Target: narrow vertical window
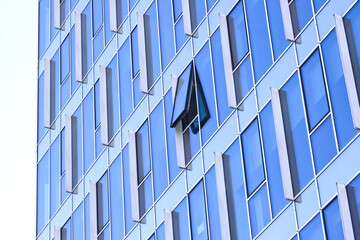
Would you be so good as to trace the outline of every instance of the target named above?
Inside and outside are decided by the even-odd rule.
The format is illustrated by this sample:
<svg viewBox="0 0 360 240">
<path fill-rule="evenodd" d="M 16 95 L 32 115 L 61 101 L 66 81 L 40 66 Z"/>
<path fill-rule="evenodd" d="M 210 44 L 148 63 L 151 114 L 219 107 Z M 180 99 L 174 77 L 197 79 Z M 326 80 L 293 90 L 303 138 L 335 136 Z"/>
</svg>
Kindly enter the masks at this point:
<svg viewBox="0 0 360 240">
<path fill-rule="evenodd" d="M 280 0 L 280 4 L 282 17 L 283 21 L 283 25 L 286 39 L 293 42 L 295 39 L 293 27 L 291 14 L 290 10 L 289 1 L 287 0 Z"/>
<path fill-rule="evenodd" d="M 109 0 L 110 19 L 110 27 L 111 31 L 120 33 L 122 32 L 119 32 L 119 28 L 121 24 L 123 18 L 122 14 L 122 10 L 121 1 L 119 0 Z"/>
<path fill-rule="evenodd" d="M 54 27 L 59 30 L 63 30 L 62 27 L 63 23 L 65 19 L 65 1 L 67 0 L 54 0 L 53 5 L 54 3 Z"/>
<path fill-rule="evenodd" d="M 101 142 L 104 146 L 109 144 L 109 126 L 108 128 L 109 120 L 109 106 L 108 91 L 110 91 L 108 84 L 111 69 L 108 68 L 104 66 L 99 66 L 100 70 L 100 105 L 101 111 L 100 115 L 101 119 Z"/>
<path fill-rule="evenodd" d="M 47 128 L 51 128 L 52 123 L 55 118 L 55 62 L 51 60 L 47 59 L 45 59 L 44 82 L 44 127 Z"/>
<path fill-rule="evenodd" d="M 139 61 L 140 75 L 140 90 L 144 93 L 148 93 L 149 89 L 149 77 L 148 60 L 149 48 L 146 33 L 147 32 L 145 26 L 148 23 L 145 21 L 150 20 L 145 16 L 147 15 L 141 13 L 137 13 L 137 20 L 138 42 Z"/>
<path fill-rule="evenodd" d="M 194 31 L 204 17 L 206 12 L 205 9 L 205 1 L 187 0 L 181 0 L 182 11 L 183 13 L 184 31 L 185 35 L 192 36 L 194 32 Z M 179 6 L 176 7 L 179 9 Z"/>
<path fill-rule="evenodd" d="M 136 133 L 131 131 L 128 132 L 129 144 L 129 158 L 130 164 L 129 162 L 130 176 L 130 183 L 131 201 L 131 205 L 132 217 L 133 221 L 138 222 L 140 221 L 140 202 L 139 198 L 138 181 L 138 161 L 137 156 Z"/>
<path fill-rule="evenodd" d="M 77 133 L 76 124 L 76 117 L 69 115 L 65 115 L 65 167 L 66 171 L 65 182 L 65 186 L 66 192 L 70 192 L 69 193 L 73 192 L 75 177 L 72 175 L 77 172 L 77 170 L 72 168 L 76 167 L 76 160 L 75 160 L 77 155 L 75 145 L 76 147 L 76 131 Z"/>
<path fill-rule="evenodd" d="M 96 182 L 92 181 L 90 181 L 90 207 L 90 240 L 97 240 L 98 226 L 97 204 L 97 186 Z"/>
<path fill-rule="evenodd" d="M 86 15 L 76 12 L 75 13 L 75 54 L 76 80 L 79 82 L 83 82 L 83 79 L 85 74 L 87 70 L 87 66 L 86 45 L 86 30 L 85 26 L 86 22 Z"/>
</svg>

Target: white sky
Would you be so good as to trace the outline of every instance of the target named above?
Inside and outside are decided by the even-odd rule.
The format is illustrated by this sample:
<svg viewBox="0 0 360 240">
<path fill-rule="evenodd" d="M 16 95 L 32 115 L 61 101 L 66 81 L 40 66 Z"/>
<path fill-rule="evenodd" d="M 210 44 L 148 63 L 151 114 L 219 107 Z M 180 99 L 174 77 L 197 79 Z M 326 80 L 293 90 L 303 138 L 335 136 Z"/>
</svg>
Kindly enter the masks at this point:
<svg viewBox="0 0 360 240">
<path fill-rule="evenodd" d="M 0 239 L 25 240 L 35 239 L 36 193 L 36 130 L 37 58 L 37 0 L 0 0 L 0 217 Z"/>
</svg>

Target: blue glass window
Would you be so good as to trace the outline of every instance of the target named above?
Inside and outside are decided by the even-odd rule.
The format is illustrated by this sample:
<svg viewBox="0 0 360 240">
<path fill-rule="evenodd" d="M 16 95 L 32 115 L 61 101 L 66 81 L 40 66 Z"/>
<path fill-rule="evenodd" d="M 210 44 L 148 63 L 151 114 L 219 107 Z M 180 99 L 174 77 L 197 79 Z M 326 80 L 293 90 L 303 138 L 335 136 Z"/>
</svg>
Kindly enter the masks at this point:
<svg viewBox="0 0 360 240">
<path fill-rule="evenodd" d="M 176 43 L 176 52 L 178 52 L 184 44 L 188 38 L 188 36 L 184 34 L 184 28 L 183 17 L 181 17 L 175 25 Z"/>
<path fill-rule="evenodd" d="M 97 192 L 97 203 L 98 231 L 100 232 L 104 226 L 105 226 L 109 219 L 109 213 L 108 186 L 108 176 L 107 171 L 96 184 Z"/>
<path fill-rule="evenodd" d="M 292 16 L 292 22 L 295 36 L 299 34 L 302 29 L 303 29 L 313 16 L 312 11 L 312 7 L 311 0 L 295 0 L 290 3 L 290 9 Z"/>
<path fill-rule="evenodd" d="M 348 192 L 348 196 L 349 196 L 351 201 L 355 200 L 357 208 L 357 209 L 353 207 L 355 204 L 351 206 L 351 210 L 355 213 L 353 214 L 352 215 L 352 219 L 353 223 L 358 224 L 360 221 L 359 211 L 360 207 L 360 175 L 358 175 L 355 179 L 351 181 L 347 187 Z M 356 232 L 357 235 L 359 230 L 358 228 L 354 228 Z"/>
<path fill-rule="evenodd" d="M 104 146 L 101 142 L 101 124 L 96 131 L 95 134 L 95 145 L 96 157 L 97 159 L 105 148 L 105 144 Z"/>
<path fill-rule="evenodd" d="M 70 71 L 70 39 L 69 35 L 68 35 L 63 42 L 60 47 L 60 54 L 61 58 L 60 62 L 61 70 L 60 68 L 61 76 L 61 83 L 65 80 L 68 75 Z"/>
<path fill-rule="evenodd" d="M 327 0 L 313 0 L 315 11 L 316 12 L 318 12 L 322 6 L 323 6 L 326 1 Z"/>
<path fill-rule="evenodd" d="M 90 194 L 89 194 L 85 197 L 84 202 L 84 208 L 85 212 L 84 217 L 84 221 L 85 229 L 84 227 L 85 233 L 85 240 L 90 240 L 90 199 Z"/>
<path fill-rule="evenodd" d="M 67 240 L 67 239 L 71 239 L 71 216 L 62 227 L 61 230 L 61 238 Z"/>
<path fill-rule="evenodd" d="M 51 42 L 58 31 L 54 26 L 54 0 L 50 0 L 50 12 L 51 10 L 50 17 L 50 40 Z"/>
<path fill-rule="evenodd" d="M 50 208 L 49 203 L 49 194 L 50 188 L 49 190 L 50 185 L 49 180 L 49 150 L 42 158 L 38 164 L 37 169 L 37 233 L 38 235 L 48 221 L 49 219 L 49 212 Z"/>
<path fill-rule="evenodd" d="M 237 96 L 237 101 L 238 105 L 241 102 L 254 86 L 253 79 L 252 71 L 251 67 L 250 56 L 248 56 L 241 64 L 236 70 L 234 73 L 235 88 Z"/>
<path fill-rule="evenodd" d="M 154 187 L 154 194 L 155 200 L 158 198 L 168 185 L 167 172 L 166 152 L 165 145 L 164 122 L 163 115 L 164 117 L 162 101 L 154 110 L 150 115 L 151 140 L 152 165 L 153 169 Z"/>
<path fill-rule="evenodd" d="M 39 54 L 39 60 L 43 54 L 49 43 L 50 33 L 50 11 L 49 0 L 40 0 L 39 3 Z"/>
<path fill-rule="evenodd" d="M 136 135 L 136 142 L 138 166 L 138 182 L 140 183 L 150 171 L 151 169 L 150 157 L 149 142 L 149 137 L 148 122 L 146 121 L 140 128 L 137 132 Z"/>
<path fill-rule="evenodd" d="M 131 71 L 130 52 L 130 48 L 129 39 L 127 39 L 124 43 L 120 49 L 118 53 L 119 74 L 120 96 L 120 100 L 121 120 L 121 124 L 123 124 L 132 111 L 132 104 L 128 104 L 132 102 L 132 88 L 131 84 L 132 82 Z"/>
<path fill-rule="evenodd" d="M 165 240 L 165 224 L 161 224 L 156 231 L 157 240 Z"/>
<path fill-rule="evenodd" d="M 216 96 L 219 119 L 219 125 L 228 117 L 232 110 L 228 106 L 227 98 L 227 94 L 225 86 L 225 76 L 223 59 L 221 43 L 220 34 L 220 29 L 218 28 L 214 33 L 211 38 L 211 46 L 213 66 L 215 84 L 216 92 Z"/>
<path fill-rule="evenodd" d="M 129 8 L 130 10 L 134 7 L 138 0 L 129 0 Z"/>
<path fill-rule="evenodd" d="M 95 62 L 103 50 L 104 48 L 104 41 L 103 28 L 101 28 L 98 33 L 94 38 L 93 43 L 93 58 L 94 62 Z"/>
<path fill-rule="evenodd" d="M 206 0 L 207 10 L 208 11 L 212 8 L 216 1 L 217 0 Z"/>
<path fill-rule="evenodd" d="M 244 17 L 243 3 L 241 0 L 236 6 L 230 13 L 228 16 L 229 35 L 230 41 L 232 59 L 233 68 L 235 68 L 248 51 L 247 37 L 245 20 Z"/>
<path fill-rule="evenodd" d="M 197 240 L 208 239 L 207 228 L 206 213 L 205 209 L 204 192 L 204 188 L 203 183 L 204 182 L 200 181 L 195 188 L 191 191 L 189 195 L 190 215 L 191 229 L 192 239 Z"/>
<path fill-rule="evenodd" d="M 332 124 L 331 117 L 328 117 L 311 136 L 312 149 L 314 157 L 315 167 L 317 173 L 319 173 L 325 166 L 337 153 Z"/>
<path fill-rule="evenodd" d="M 276 0 L 266 0 L 267 10 L 268 14 L 269 24 L 271 34 L 272 46 L 274 54 L 274 59 L 276 60 L 290 43 L 287 41 L 285 36 L 283 24 L 281 10 L 280 5 L 280 1 Z"/>
<path fill-rule="evenodd" d="M 45 132 L 44 123 L 44 73 L 39 77 L 38 82 L 38 108 L 37 106 L 38 112 L 38 118 L 37 135 L 38 143 L 40 140 L 43 136 Z"/>
<path fill-rule="evenodd" d="M 219 210 L 218 204 L 217 189 L 215 171 L 215 167 L 213 167 L 206 173 L 205 177 L 206 187 L 207 201 L 209 220 L 210 235 L 212 239 L 221 239 L 221 236 Z"/>
<path fill-rule="evenodd" d="M 70 97 L 71 92 L 70 91 L 70 87 L 71 81 L 69 77 L 65 79 L 65 80 L 62 84 L 60 88 L 60 105 L 61 103 L 60 109 L 64 109 L 63 108 L 69 99 Z"/>
<path fill-rule="evenodd" d="M 279 159 L 275 130 L 272 110 L 272 106 L 273 105 L 269 104 L 261 111 L 260 115 L 261 129 L 264 148 L 264 152 L 267 170 L 267 175 L 269 187 L 269 193 L 271 201 L 272 213 L 274 218 L 285 206 L 288 202 L 284 197 L 283 187 L 282 182 Z"/>
<path fill-rule="evenodd" d="M 325 224 L 326 234 L 328 240 L 344 240 L 344 236 L 343 232 L 341 219 L 340 215 L 338 199 L 336 197 L 335 200 L 330 203 L 323 211 L 324 215 L 324 220 Z"/>
<path fill-rule="evenodd" d="M 123 216 L 123 210 L 122 177 L 121 154 L 114 160 L 109 169 L 110 185 L 110 193 L 111 225 L 111 233 L 112 239 L 122 239 L 124 236 L 124 230 L 123 225 L 124 227 Z"/>
<path fill-rule="evenodd" d="M 110 228 L 108 224 L 107 226 L 103 231 L 98 237 L 98 240 L 110 240 Z"/>
<path fill-rule="evenodd" d="M 94 91 L 92 88 L 91 90 L 85 98 L 84 97 L 83 104 L 83 111 L 84 115 L 83 124 L 84 147 L 83 145 L 84 151 L 84 172 L 88 172 L 87 171 L 94 161 L 94 128 L 95 124 L 94 119 Z"/>
<path fill-rule="evenodd" d="M 245 173 L 247 185 L 248 195 L 251 195 L 252 193 L 265 179 L 260 142 L 258 123 L 257 119 L 242 133 L 241 137 L 243 149 L 243 153 L 245 169 Z"/>
<path fill-rule="evenodd" d="M 133 87 L 134 103 L 134 107 L 135 109 L 143 97 L 144 95 L 140 90 L 140 74 L 138 74 L 136 78 L 133 81 Z"/>
<path fill-rule="evenodd" d="M 324 81 L 320 59 L 319 51 L 317 49 L 304 64 L 300 69 L 304 91 L 306 107 L 308 118 L 310 130 L 314 128 L 318 123 L 329 111 L 326 92 L 325 88 Z"/>
<path fill-rule="evenodd" d="M 131 230 L 134 225 L 135 227 L 135 223 L 136 222 L 132 221 L 131 204 L 130 180 L 129 155 L 129 148 L 127 144 L 126 146 L 122 152 L 123 166 L 124 196 L 124 202 L 125 222 L 125 235 Z"/>
<path fill-rule="evenodd" d="M 71 94 L 73 94 L 74 93 L 76 89 L 79 84 L 80 83 L 76 81 L 76 74 L 75 57 L 75 26 L 71 29 L 70 33 L 71 43 L 70 49 L 71 47 Z"/>
<path fill-rule="evenodd" d="M 270 215 L 268 200 L 268 196 L 267 191 L 266 184 L 265 184 L 255 194 L 249 201 L 249 208 L 251 224 L 252 235 L 253 239 L 271 220 Z"/>
<path fill-rule="evenodd" d="M 55 118 L 59 113 L 60 109 L 60 58 L 59 49 L 54 55 L 51 60 L 55 63 L 55 73 L 54 71 L 55 79 L 55 84 L 54 88 L 55 88 L 54 94 L 55 104 L 54 102 L 55 108 Z"/>
<path fill-rule="evenodd" d="M 75 4 L 78 0 L 70 0 L 70 9 L 72 9 L 73 8 Z"/>
<path fill-rule="evenodd" d="M 300 232 L 300 239 L 313 240 L 324 239 L 321 221 L 320 214 L 319 214 L 311 220 Z"/>
<path fill-rule="evenodd" d="M 162 66 L 162 70 L 164 70 L 174 56 L 175 55 L 174 38 L 173 23 L 171 14 L 169 14 L 171 11 L 171 2 L 168 0 L 159 0 L 158 3 L 159 19 L 160 43 L 162 51 L 161 52 Z"/>
<path fill-rule="evenodd" d="M 73 224 L 73 240 L 83 240 L 83 233 L 84 217 L 83 213 L 84 213 L 83 207 L 83 203 L 81 203 L 74 212 L 72 216 Z M 70 240 L 70 238 L 69 238 L 65 240 Z"/>
<path fill-rule="evenodd" d="M 77 172 L 74 174 L 73 172 L 73 176 L 75 180 L 75 184 L 77 184 L 82 177 L 83 171 L 83 167 L 82 148 L 83 144 L 82 137 L 82 114 L 81 107 L 78 107 L 78 108 L 73 115 L 74 117 L 75 126 L 76 132 L 74 133 L 76 141 L 75 140 L 76 144 L 75 155 L 76 168 Z"/>
<path fill-rule="evenodd" d="M 86 63 L 82 63 L 87 65 L 85 67 L 87 73 L 91 67 L 93 62 L 92 53 L 92 36 L 93 38 L 92 31 L 92 20 L 91 7 L 91 3 L 89 2 L 83 11 L 83 15 L 84 13 L 86 15 L 85 19 L 86 19 L 85 23 L 86 33 L 86 38 L 85 36 L 86 42 Z"/>
<path fill-rule="evenodd" d="M 151 206 L 153 204 L 153 200 L 152 196 L 153 194 L 152 181 L 151 175 L 149 175 L 138 187 L 139 192 L 139 196 L 140 204 L 139 202 L 140 208 L 140 216 L 143 216 L 146 212 Z"/>
<path fill-rule="evenodd" d="M 137 27 L 135 27 L 135 28 L 131 34 L 131 46 L 132 60 L 132 64 L 133 78 L 139 71 L 139 60 L 138 43 L 138 34 Z M 124 44 L 125 46 L 125 43 Z"/>
<path fill-rule="evenodd" d="M 100 80 L 96 81 L 96 82 L 94 86 L 95 102 L 95 128 L 96 128 L 100 125 L 101 121 L 100 106 Z"/>
<path fill-rule="evenodd" d="M 182 12 L 182 9 L 181 0 L 173 0 L 174 14 L 174 21 L 176 21 L 178 19 Z"/>
<path fill-rule="evenodd" d="M 335 30 L 333 30 L 325 39 L 322 44 L 322 53 L 324 58 L 324 62 L 329 90 L 335 126 L 337 138 L 340 150 L 345 147 L 348 142 L 356 135 L 358 131 L 354 129 L 351 115 L 349 102 L 344 78 L 340 56 Z"/>
<path fill-rule="evenodd" d="M 109 116 L 108 129 L 109 127 L 109 138 L 111 139 L 115 134 L 118 130 L 120 126 L 119 101 L 119 86 L 117 66 L 117 57 L 115 54 L 115 56 L 111 61 L 108 66 L 108 70 L 109 68 L 111 73 L 111 78 L 108 82 L 109 86 L 108 86 L 111 92 L 109 95 L 111 99 L 108 99 L 112 102 L 108 106 L 110 111 L 108 112 Z"/>
<path fill-rule="evenodd" d="M 103 1 L 101 0 L 92 0 L 92 4 L 93 22 L 93 31 L 94 37 L 95 35 L 101 26 L 103 22 Z"/>
<path fill-rule="evenodd" d="M 196 14 L 195 12 L 196 18 L 196 25 L 197 27 L 205 16 L 206 14 L 205 4 L 205 0 L 188 0 L 190 1 L 190 5 L 191 7 L 193 3 L 195 8 Z"/>
<path fill-rule="evenodd" d="M 180 204 L 174 209 L 173 214 L 173 225 L 174 235 L 175 239 L 182 240 L 186 240 L 190 239 L 189 228 L 188 211 L 188 207 L 187 198 L 184 198 Z"/>
<path fill-rule="evenodd" d="M 57 137 L 55 141 L 52 144 L 50 148 L 50 216 L 51 218 L 58 208 L 60 204 L 60 151 L 60 143 L 59 138 L 61 137 Z"/>
<path fill-rule="evenodd" d="M 105 46 L 107 45 L 111 38 L 115 33 L 111 31 L 110 26 L 110 10 L 109 1 L 104 0 L 104 5 L 104 28 L 103 28 L 105 32 Z M 127 14 L 127 1 L 122 0 L 121 3 L 118 0 L 118 4 L 121 4 L 120 8 L 122 12 L 121 15 L 122 19 L 124 18 L 124 14 L 123 12 L 125 12 L 125 17 Z M 126 6 L 123 5 L 126 4 Z"/>
<path fill-rule="evenodd" d="M 255 81 L 257 82 L 263 75 L 268 69 L 272 63 L 272 59 L 270 47 L 266 16 L 264 2 L 263 0 L 246 0 L 246 10 L 248 21 L 248 25 L 250 37 L 250 42 L 252 53 L 253 65 L 254 69 Z"/>
</svg>

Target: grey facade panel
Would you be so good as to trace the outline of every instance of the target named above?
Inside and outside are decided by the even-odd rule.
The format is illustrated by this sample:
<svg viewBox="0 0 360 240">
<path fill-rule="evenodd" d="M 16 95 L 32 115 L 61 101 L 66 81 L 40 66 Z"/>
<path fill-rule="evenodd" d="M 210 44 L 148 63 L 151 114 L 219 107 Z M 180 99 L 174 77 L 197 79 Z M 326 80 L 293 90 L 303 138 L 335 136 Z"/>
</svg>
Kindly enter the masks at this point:
<svg viewBox="0 0 360 240">
<path fill-rule="evenodd" d="M 82 83 L 84 79 L 83 80 L 86 70 L 86 46 L 85 48 L 86 40 L 85 29 L 86 19 L 86 15 L 76 12 L 75 13 L 75 61 L 76 81 L 80 82 Z"/>
<path fill-rule="evenodd" d="M 295 39 L 292 21 L 291 13 L 290 9 L 289 2 L 288 0 L 280 0 L 280 4 L 282 16 L 283 23 L 285 35 L 286 39 L 293 42 L 295 41 Z"/>
<path fill-rule="evenodd" d="M 109 105 L 108 100 L 109 102 L 108 95 L 108 82 L 109 70 L 107 67 L 103 66 L 99 66 L 100 74 L 100 108 L 101 128 L 101 143 L 104 145 L 109 145 L 109 125 L 108 127 L 109 121 Z"/>
</svg>

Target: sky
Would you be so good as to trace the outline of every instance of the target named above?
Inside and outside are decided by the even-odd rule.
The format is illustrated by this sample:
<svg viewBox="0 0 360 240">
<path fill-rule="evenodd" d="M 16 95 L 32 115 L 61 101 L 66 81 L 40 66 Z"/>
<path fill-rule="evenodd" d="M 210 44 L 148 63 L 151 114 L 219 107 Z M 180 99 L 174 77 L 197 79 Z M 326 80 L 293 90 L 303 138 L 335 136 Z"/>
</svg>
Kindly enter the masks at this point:
<svg viewBox="0 0 360 240">
<path fill-rule="evenodd" d="M 0 213 L 0 225 L 1 239 L 24 240 L 35 239 L 36 195 L 36 150 L 37 76 L 37 6 L 38 0 L 0 0 L 0 98 Z"/>
</svg>

